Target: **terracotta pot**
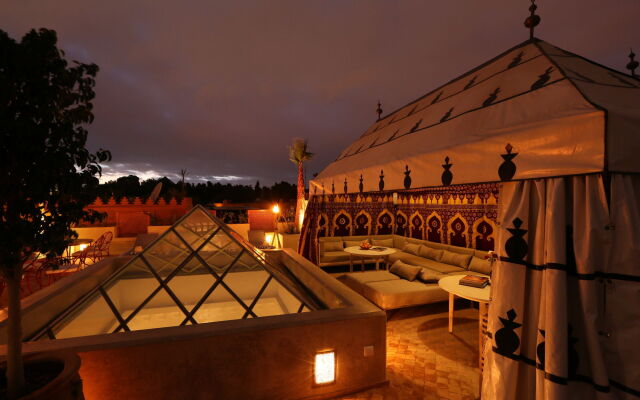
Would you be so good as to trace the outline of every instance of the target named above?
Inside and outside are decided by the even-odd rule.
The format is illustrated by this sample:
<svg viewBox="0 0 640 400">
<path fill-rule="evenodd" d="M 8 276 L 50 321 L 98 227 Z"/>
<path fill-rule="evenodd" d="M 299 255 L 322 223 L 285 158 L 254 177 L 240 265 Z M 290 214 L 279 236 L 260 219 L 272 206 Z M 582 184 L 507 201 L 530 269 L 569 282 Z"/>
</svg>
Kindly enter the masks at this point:
<svg viewBox="0 0 640 400">
<path fill-rule="evenodd" d="M 82 385 L 82 381 L 79 375 L 79 370 L 81 363 L 80 357 L 77 354 L 68 352 L 51 353 L 43 353 L 25 357 L 25 366 L 42 362 L 58 362 L 63 364 L 63 369 L 57 377 L 47 384 L 39 389 L 19 399 L 21 400 L 84 400 Z"/>
</svg>

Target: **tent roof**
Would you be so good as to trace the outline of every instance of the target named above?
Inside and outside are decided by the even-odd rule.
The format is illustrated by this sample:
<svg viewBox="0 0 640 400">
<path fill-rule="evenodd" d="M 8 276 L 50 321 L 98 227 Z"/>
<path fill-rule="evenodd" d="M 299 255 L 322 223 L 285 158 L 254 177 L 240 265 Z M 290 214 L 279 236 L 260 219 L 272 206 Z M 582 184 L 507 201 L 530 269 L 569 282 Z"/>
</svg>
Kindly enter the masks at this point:
<svg viewBox="0 0 640 400">
<path fill-rule="evenodd" d="M 603 171 L 640 172 L 640 162 L 632 150 L 640 145 L 640 81 L 534 38 L 523 43 L 376 121 L 311 182 L 315 189 L 343 193 L 345 185 L 348 192 L 380 190 L 382 181 L 384 190 L 555 176 L 570 175 Z"/>
</svg>

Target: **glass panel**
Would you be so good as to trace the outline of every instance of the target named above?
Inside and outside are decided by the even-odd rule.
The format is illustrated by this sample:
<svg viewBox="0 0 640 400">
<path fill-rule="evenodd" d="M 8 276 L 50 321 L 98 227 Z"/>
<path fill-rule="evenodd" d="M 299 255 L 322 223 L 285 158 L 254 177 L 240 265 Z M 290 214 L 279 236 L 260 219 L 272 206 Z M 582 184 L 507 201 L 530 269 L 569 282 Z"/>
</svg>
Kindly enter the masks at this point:
<svg viewBox="0 0 640 400">
<path fill-rule="evenodd" d="M 281 284 L 274 279 L 275 285 L 275 290 L 273 295 L 278 301 L 283 310 L 283 313 L 296 313 L 298 312 L 301 301 L 296 297 L 288 290 Z"/>
<path fill-rule="evenodd" d="M 258 301 L 254 306 L 252 310 L 258 317 L 287 314 L 286 309 L 278 297 L 278 292 L 280 289 L 280 284 L 275 279 L 271 279 L 267 288 L 262 294 Z"/>
<path fill-rule="evenodd" d="M 167 285 L 184 305 L 187 310 L 191 311 L 193 308 L 201 299 L 214 283 L 215 279 L 209 272 L 204 270 L 203 268 L 181 272 L 170 280 Z"/>
<path fill-rule="evenodd" d="M 224 277 L 223 282 L 248 306 L 252 303 L 255 298 L 269 277 L 269 273 L 265 270 L 247 271 L 236 271 L 233 269 Z"/>
<path fill-rule="evenodd" d="M 198 252 L 198 253 L 216 273 L 220 274 L 229 267 L 234 260 L 240 253 L 244 249 L 239 245 L 232 241 L 222 232 L 218 232 L 215 237 Z"/>
<path fill-rule="evenodd" d="M 197 249 L 212 232 L 219 227 L 217 223 L 207 213 L 200 209 L 194 209 L 194 212 L 186 216 L 175 228 L 175 229 L 182 237 L 193 249 Z"/>
<path fill-rule="evenodd" d="M 246 311 L 229 293 L 222 285 L 218 285 L 218 286 L 207 300 L 197 311 L 194 315 L 194 317 L 198 323 L 204 323 L 231 320 L 241 319 Z"/>
<path fill-rule="evenodd" d="M 149 296 L 161 285 L 141 259 L 135 258 L 130 264 L 121 271 L 115 280 L 105 288 L 107 294 L 123 318 L 127 319 L 130 314 Z"/>
<path fill-rule="evenodd" d="M 119 324 L 115 316 L 105 300 L 100 294 L 96 294 L 75 312 L 71 314 L 52 329 L 55 337 L 59 339 L 64 338 L 77 337 L 109 333 L 113 331 Z"/>
<path fill-rule="evenodd" d="M 165 277 L 183 262 L 191 252 L 181 240 L 171 231 L 167 231 L 154 245 L 144 250 L 142 254 L 160 276 Z"/>
<path fill-rule="evenodd" d="M 144 306 L 132 319 L 128 324 L 131 331 L 158 328 L 179 326 L 186 316 L 164 289 L 162 290 L 154 296 L 149 303 Z"/>
</svg>

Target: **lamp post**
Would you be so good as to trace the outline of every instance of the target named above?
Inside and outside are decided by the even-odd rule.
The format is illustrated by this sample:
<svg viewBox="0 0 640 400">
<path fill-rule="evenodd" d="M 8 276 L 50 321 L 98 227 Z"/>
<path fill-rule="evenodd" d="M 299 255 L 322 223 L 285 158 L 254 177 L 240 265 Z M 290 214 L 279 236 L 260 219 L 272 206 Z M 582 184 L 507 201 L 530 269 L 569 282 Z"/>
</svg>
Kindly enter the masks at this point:
<svg viewBox="0 0 640 400">
<path fill-rule="evenodd" d="M 280 211 L 280 208 L 278 204 L 276 204 L 272 207 L 272 211 L 274 215 L 275 223 L 274 237 L 273 237 L 271 245 L 277 248 L 281 247 L 282 245 L 280 241 L 279 234 L 278 223 Z"/>
</svg>

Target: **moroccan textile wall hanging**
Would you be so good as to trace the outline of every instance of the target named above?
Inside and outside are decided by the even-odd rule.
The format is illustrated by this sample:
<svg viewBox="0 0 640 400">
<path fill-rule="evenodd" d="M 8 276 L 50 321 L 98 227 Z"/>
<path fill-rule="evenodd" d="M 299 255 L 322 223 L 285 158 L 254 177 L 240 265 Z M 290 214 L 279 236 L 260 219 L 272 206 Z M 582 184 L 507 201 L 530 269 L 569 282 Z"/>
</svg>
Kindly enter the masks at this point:
<svg viewBox="0 0 640 400">
<path fill-rule="evenodd" d="M 317 262 L 317 238 L 328 236 L 354 236 L 392 234 L 484 250 L 493 250 L 497 232 L 496 224 L 499 183 L 464 185 L 398 191 L 395 206 L 392 192 L 373 192 L 357 194 L 317 194 L 311 197 L 307 207 L 301 237 L 299 250 L 301 254 L 313 262 Z"/>
</svg>

